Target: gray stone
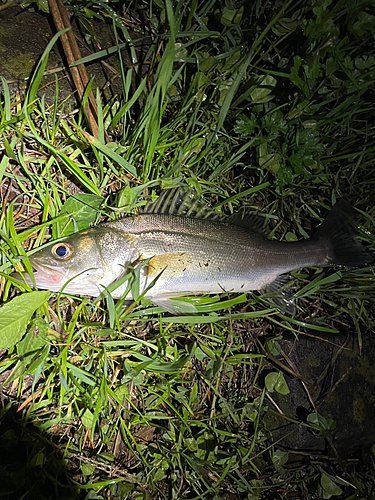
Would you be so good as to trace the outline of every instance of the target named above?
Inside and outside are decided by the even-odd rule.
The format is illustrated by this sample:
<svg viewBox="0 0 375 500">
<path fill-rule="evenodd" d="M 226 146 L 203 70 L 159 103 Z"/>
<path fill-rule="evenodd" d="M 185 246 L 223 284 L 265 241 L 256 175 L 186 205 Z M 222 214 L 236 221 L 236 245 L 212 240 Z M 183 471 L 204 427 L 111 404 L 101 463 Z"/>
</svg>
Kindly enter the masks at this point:
<svg viewBox="0 0 375 500">
<path fill-rule="evenodd" d="M 337 335 L 325 338 L 300 336 L 298 340 L 284 340 L 278 341 L 285 356 L 279 355 L 277 359 L 296 373 L 297 377 L 284 373 L 290 392 L 286 397 L 274 392 L 269 395 L 276 404 L 269 403 L 269 411 L 266 417 L 267 425 L 275 441 L 281 439 L 280 445 L 291 450 L 302 450 L 307 452 L 322 451 L 333 455 L 346 456 L 362 448 L 369 449 L 375 442 L 375 366 L 373 362 L 375 358 L 375 338 L 369 334 L 363 337 L 362 353 L 360 353 L 357 336 Z M 318 432 L 305 425 L 307 415 L 316 412 L 326 420 L 329 430 Z"/>
</svg>

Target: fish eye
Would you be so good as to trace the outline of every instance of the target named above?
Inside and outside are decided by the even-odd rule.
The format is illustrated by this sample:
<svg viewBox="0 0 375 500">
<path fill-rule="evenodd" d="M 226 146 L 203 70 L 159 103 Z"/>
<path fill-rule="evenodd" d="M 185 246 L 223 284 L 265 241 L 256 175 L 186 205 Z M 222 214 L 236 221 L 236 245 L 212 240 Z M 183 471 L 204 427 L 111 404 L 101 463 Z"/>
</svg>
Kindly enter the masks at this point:
<svg viewBox="0 0 375 500">
<path fill-rule="evenodd" d="M 70 244 L 63 242 L 59 242 L 54 245 L 51 249 L 52 254 L 57 258 L 62 260 L 66 260 L 72 256 L 73 252 L 73 248 Z"/>
</svg>

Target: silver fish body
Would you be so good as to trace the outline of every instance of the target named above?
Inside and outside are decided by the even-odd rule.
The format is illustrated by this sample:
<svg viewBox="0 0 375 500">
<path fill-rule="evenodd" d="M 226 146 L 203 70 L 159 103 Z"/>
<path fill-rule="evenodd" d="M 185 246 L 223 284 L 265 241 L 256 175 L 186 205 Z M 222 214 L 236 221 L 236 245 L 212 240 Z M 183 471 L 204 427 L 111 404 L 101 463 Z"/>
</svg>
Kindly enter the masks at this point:
<svg viewBox="0 0 375 500">
<path fill-rule="evenodd" d="M 282 274 L 302 267 L 340 265 L 351 267 L 358 267 L 371 261 L 372 257 L 356 239 L 356 228 L 346 202 L 336 205 L 314 237 L 309 240 L 290 243 L 269 240 L 254 227 L 251 220 L 228 222 L 160 214 L 144 214 L 106 223 L 72 235 L 48 246 L 29 257 L 35 271 L 35 281 L 38 287 L 58 291 L 64 288 L 64 292 L 97 296 L 107 287 L 129 273 L 129 269 L 140 266 L 139 281 L 139 293 L 146 291 L 145 296 L 166 309 L 176 313 L 173 298 L 194 294 L 213 294 L 225 292 L 246 292 L 252 290 L 264 290 Z M 128 285 L 126 282 L 113 291 L 112 296 L 117 299 L 124 294 Z M 129 293 L 125 299 L 133 299 Z"/>
<path fill-rule="evenodd" d="M 300 267 L 315 265 L 324 265 L 328 257 L 328 248 L 320 242 L 299 242 L 293 245 L 268 240 L 256 232 L 250 232 L 244 228 L 223 222 L 152 214 L 133 218 L 123 219 L 115 224 L 122 226 L 126 234 L 131 234 L 132 246 L 138 253 L 137 260 L 149 259 L 148 265 L 143 273 L 143 287 L 145 288 L 160 274 L 151 291 L 153 296 L 171 293 L 182 295 L 206 293 L 239 292 L 264 289 L 267 285 L 275 280 L 278 275 Z M 121 288 L 116 295 L 121 294 Z"/>
</svg>

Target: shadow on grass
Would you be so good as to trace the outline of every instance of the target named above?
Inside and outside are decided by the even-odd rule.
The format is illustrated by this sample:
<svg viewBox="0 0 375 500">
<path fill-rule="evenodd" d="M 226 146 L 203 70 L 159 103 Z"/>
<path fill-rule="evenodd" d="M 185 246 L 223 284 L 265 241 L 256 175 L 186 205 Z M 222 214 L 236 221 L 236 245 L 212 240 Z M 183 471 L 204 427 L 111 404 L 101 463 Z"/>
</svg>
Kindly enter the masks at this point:
<svg viewBox="0 0 375 500">
<path fill-rule="evenodd" d="M 68 470 L 67 464 L 60 451 L 53 442 L 50 435 L 39 429 L 35 425 L 25 421 L 21 414 L 13 407 L 6 407 L 0 411 L 0 499 L 42 500 L 46 499 L 73 500 L 83 499 L 82 494 L 75 490 L 72 478 L 72 472 Z"/>
</svg>

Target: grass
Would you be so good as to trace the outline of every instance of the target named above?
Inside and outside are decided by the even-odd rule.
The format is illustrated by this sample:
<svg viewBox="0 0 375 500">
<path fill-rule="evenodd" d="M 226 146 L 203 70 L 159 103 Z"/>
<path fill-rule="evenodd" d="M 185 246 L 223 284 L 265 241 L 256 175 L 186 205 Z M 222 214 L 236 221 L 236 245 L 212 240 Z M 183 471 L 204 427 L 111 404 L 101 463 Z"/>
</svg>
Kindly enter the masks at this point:
<svg viewBox="0 0 375 500">
<path fill-rule="evenodd" d="M 259 294 L 193 299 L 199 315 L 173 317 L 141 299 L 131 306 L 116 302 L 108 295 L 101 300 L 33 291 L 24 283 L 8 276 L 13 268 L 31 270 L 26 256 L 50 240 L 125 214 L 132 213 L 163 189 L 184 184 L 195 188 L 216 210 L 231 213 L 244 206 L 264 213 L 273 238 L 289 240 L 310 236 L 337 198 L 347 196 L 357 210 L 361 238 L 374 252 L 374 136 L 373 101 L 375 64 L 372 16 L 366 2 L 287 2 L 271 7 L 263 2 L 239 7 L 219 2 L 201 5 L 193 0 L 174 4 L 169 1 L 146 5 L 150 20 L 146 34 L 152 41 L 145 55 L 139 49 L 138 36 L 131 36 L 125 26 L 130 12 L 136 29 L 138 12 L 130 10 L 120 19 L 108 4 L 91 3 L 90 10 L 115 25 L 119 43 L 112 51 L 130 50 L 134 66 L 119 69 L 124 94 L 106 102 L 97 91 L 99 138 L 93 138 L 86 130 L 83 108 L 70 113 L 56 88 L 56 102 L 48 104 L 39 90 L 49 54 L 59 35 L 52 38 L 33 74 L 24 98 L 11 94 L 3 77 L 0 107 L 0 127 L 3 155 L 0 162 L 3 199 L 1 238 L 2 348 L 0 370 L 9 399 L 0 416 L 2 423 L 16 406 L 32 447 L 24 466 L 49 478 L 58 498 L 180 499 L 289 498 L 372 497 L 373 470 L 351 467 L 324 457 L 293 465 L 283 444 L 273 442 L 264 420 L 265 413 L 276 410 L 268 398 L 288 391 L 284 368 L 270 364 L 270 355 L 278 355 L 278 340 L 285 334 L 332 334 L 342 331 L 342 323 L 355 333 L 362 347 L 362 336 L 373 334 L 375 290 L 373 269 L 339 270 L 304 269 L 294 272 L 298 310 L 294 319 L 281 313 Z M 7 472 L 7 489 L 34 499 L 37 486 L 41 498 L 52 498 L 31 478 L 29 492 Z M 299 425 L 328 430 L 327 419 L 311 410 L 311 418 Z M 57 452 L 64 467 L 47 467 Z M 91 12 L 82 10 L 76 14 L 86 26 Z M 23 423 L 32 421 L 41 432 L 39 437 Z M 147 63 L 147 74 L 142 70 L 142 57 Z M 105 131 L 112 140 L 104 143 Z M 100 52 L 88 60 L 104 57 Z"/>
</svg>

